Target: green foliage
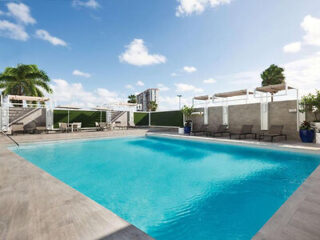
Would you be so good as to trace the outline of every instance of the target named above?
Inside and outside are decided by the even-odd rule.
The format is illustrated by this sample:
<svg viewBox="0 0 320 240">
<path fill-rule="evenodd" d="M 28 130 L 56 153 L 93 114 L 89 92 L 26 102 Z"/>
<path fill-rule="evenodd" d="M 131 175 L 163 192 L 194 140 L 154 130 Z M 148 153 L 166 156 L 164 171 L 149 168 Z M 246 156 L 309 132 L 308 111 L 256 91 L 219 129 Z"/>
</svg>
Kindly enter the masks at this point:
<svg viewBox="0 0 320 240">
<path fill-rule="evenodd" d="M 42 70 L 38 69 L 37 65 L 30 65 L 18 64 L 17 67 L 7 67 L 4 72 L 0 74 L 0 88 L 4 88 L 3 95 L 21 95 L 30 96 L 43 97 L 44 95 L 40 88 L 51 94 L 52 90 L 49 85 L 50 79 L 46 73 Z"/>
<path fill-rule="evenodd" d="M 156 111 L 158 106 L 158 104 L 154 101 L 150 101 L 148 107 L 149 111 Z"/>
<path fill-rule="evenodd" d="M 182 109 L 181 110 L 181 111 L 184 115 L 186 118 L 187 120 L 191 115 L 193 111 L 194 113 L 194 109 L 193 106 L 189 107 L 185 105 L 184 105 Z"/>
<path fill-rule="evenodd" d="M 134 115 L 134 124 L 138 126 L 148 126 L 149 124 L 149 113 L 137 112 L 135 112 Z"/>
<path fill-rule="evenodd" d="M 261 74 L 262 82 L 262 86 L 266 86 L 271 85 L 280 84 L 285 82 L 284 69 L 273 64 L 268 68 Z"/>
<path fill-rule="evenodd" d="M 308 112 L 313 112 L 316 121 L 319 121 L 318 115 L 320 112 L 320 91 L 318 90 L 317 89 L 316 94 L 311 94 L 311 93 L 303 97 L 300 102 L 300 109 L 299 111 L 303 113 Z"/>
<path fill-rule="evenodd" d="M 136 95 L 132 95 L 134 94 L 128 96 L 128 103 L 137 103 L 137 100 Z"/>
<path fill-rule="evenodd" d="M 151 125 L 158 126 L 173 126 L 182 127 L 183 125 L 183 115 L 181 111 L 169 111 L 165 112 L 155 112 L 151 113 Z"/>
<path fill-rule="evenodd" d="M 303 122 L 302 122 L 300 126 L 300 130 L 311 130 L 314 128 L 312 128 L 310 123 L 306 121 L 305 121 Z"/>
<path fill-rule="evenodd" d="M 71 110 L 70 109 L 69 122 L 69 123 L 76 122 L 82 122 L 82 127 L 95 127 L 95 122 L 100 122 L 100 115 L 103 123 L 104 122 L 106 121 L 106 112 L 92 111 Z M 56 128 L 60 127 L 58 125 L 59 122 L 63 122 L 67 123 L 68 121 L 68 111 L 66 110 L 54 110 L 53 116 L 54 118 L 54 127 Z"/>
</svg>

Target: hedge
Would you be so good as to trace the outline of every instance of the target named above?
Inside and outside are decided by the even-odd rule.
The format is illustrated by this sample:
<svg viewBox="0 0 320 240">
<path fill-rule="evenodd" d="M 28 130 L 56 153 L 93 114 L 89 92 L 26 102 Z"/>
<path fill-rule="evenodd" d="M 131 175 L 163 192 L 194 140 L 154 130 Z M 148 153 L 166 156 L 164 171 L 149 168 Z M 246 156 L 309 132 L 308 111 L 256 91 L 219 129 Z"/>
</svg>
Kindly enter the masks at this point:
<svg viewBox="0 0 320 240">
<path fill-rule="evenodd" d="M 148 126 L 149 124 L 149 115 L 148 113 L 136 112 L 134 114 L 134 124 L 138 126 Z"/>
<path fill-rule="evenodd" d="M 169 111 L 165 112 L 152 112 L 151 115 L 151 125 L 158 126 L 173 126 L 182 127 L 183 125 L 183 115 L 181 111 Z"/>
<path fill-rule="evenodd" d="M 95 127 L 95 122 L 100 122 L 100 113 L 102 117 L 101 116 L 102 121 L 106 121 L 106 112 L 94 111 L 92 111 L 70 110 L 69 121 L 69 123 L 76 122 L 80 122 L 82 123 L 82 127 Z M 54 110 L 53 114 L 54 124 L 54 128 L 58 128 L 59 127 L 58 122 L 63 122 L 67 123 L 68 121 L 68 110 Z"/>
</svg>

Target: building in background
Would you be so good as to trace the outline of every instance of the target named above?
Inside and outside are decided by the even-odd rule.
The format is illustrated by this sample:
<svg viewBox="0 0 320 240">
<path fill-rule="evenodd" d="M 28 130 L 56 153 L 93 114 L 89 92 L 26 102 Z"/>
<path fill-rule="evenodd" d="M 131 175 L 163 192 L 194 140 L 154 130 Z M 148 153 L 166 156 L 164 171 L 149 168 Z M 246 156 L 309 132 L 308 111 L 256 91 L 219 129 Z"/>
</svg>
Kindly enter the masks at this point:
<svg viewBox="0 0 320 240">
<path fill-rule="evenodd" d="M 159 89 L 155 88 L 151 88 L 144 91 L 137 95 L 137 96 L 138 111 L 148 111 L 148 107 L 150 102 L 153 101 L 157 104 L 158 104 L 159 98 Z"/>
</svg>

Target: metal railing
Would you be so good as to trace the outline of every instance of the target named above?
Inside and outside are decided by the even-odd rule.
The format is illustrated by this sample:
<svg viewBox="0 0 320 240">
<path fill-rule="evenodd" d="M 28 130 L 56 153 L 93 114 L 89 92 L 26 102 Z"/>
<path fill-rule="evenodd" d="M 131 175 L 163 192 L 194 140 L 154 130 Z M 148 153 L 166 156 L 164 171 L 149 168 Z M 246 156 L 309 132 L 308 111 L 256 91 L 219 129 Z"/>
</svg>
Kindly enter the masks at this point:
<svg viewBox="0 0 320 240">
<path fill-rule="evenodd" d="M 3 131 L 1 131 L 2 134 L 7 137 L 14 143 L 19 147 L 20 147 L 19 143 L 14 140 L 13 138 L 8 135 Z"/>
</svg>

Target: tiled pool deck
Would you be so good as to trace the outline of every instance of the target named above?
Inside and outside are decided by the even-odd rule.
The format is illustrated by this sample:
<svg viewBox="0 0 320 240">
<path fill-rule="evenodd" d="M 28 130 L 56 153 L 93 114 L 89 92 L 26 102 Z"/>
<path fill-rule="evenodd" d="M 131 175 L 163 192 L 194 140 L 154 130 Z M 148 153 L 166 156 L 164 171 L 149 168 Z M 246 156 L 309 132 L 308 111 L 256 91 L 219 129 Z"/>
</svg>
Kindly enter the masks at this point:
<svg viewBox="0 0 320 240">
<path fill-rule="evenodd" d="M 0 239 L 91 239 L 118 240 L 153 239 L 146 234 L 87 197 L 7 149 L 12 143 L 6 138 L 0 135 Z M 253 239 L 258 240 L 266 239 L 275 240 L 289 240 L 320 239 L 320 165 L 312 174 L 260 230 Z M 49 134 L 13 136 L 20 143 L 30 143 L 76 139 L 98 138 L 124 136 L 141 136 L 146 134 L 147 130 L 135 130 L 104 132 L 87 132 L 63 134 Z M 286 142 L 273 144 L 263 142 L 205 138 L 199 137 L 179 136 L 171 134 L 159 134 L 168 137 L 178 137 L 208 141 L 223 141 L 241 144 L 253 144 L 257 146 L 282 148 L 303 151 L 310 151 L 320 154 L 320 147 L 315 145 Z M 147 133 L 157 135 L 160 133 Z"/>
</svg>

